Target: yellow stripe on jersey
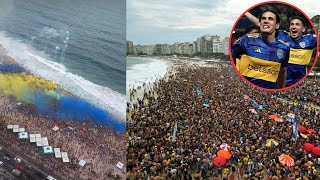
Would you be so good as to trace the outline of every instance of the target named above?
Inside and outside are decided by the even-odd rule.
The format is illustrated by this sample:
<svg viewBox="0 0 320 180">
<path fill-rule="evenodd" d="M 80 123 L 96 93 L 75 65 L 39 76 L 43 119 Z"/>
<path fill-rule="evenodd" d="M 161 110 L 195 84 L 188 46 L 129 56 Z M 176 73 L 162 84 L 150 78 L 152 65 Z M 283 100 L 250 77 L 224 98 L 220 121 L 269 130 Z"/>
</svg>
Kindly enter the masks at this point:
<svg viewBox="0 0 320 180">
<path fill-rule="evenodd" d="M 239 72 L 240 66 L 240 59 L 236 58 L 236 67 Z"/>
<path fill-rule="evenodd" d="M 313 50 L 311 49 L 298 49 L 290 48 L 290 52 L 289 63 L 293 64 L 304 65 L 308 65 L 310 62 L 312 56 Z"/>
<path fill-rule="evenodd" d="M 280 71 L 281 63 L 270 61 L 264 60 L 259 58 L 255 58 L 250 56 L 244 55 L 242 55 L 240 60 L 241 62 L 239 65 L 239 69 L 238 69 L 243 76 L 259 79 L 271 82 L 276 82 Z"/>
</svg>

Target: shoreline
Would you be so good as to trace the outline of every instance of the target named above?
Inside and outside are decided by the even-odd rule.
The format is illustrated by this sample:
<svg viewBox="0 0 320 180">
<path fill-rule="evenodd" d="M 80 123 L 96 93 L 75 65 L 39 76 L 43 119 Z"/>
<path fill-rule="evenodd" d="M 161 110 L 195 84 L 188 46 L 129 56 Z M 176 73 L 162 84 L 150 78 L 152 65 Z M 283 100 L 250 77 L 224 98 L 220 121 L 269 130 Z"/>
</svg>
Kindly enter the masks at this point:
<svg viewBox="0 0 320 180">
<path fill-rule="evenodd" d="M 140 86 L 136 87 L 133 89 L 129 89 L 129 94 L 127 94 L 128 101 L 127 106 L 127 120 L 129 123 L 132 122 L 131 116 L 134 111 L 135 111 L 134 104 L 139 104 L 138 100 L 142 100 L 142 101 L 145 106 L 148 104 L 148 100 L 143 96 L 150 94 L 151 94 L 154 99 L 158 99 L 158 95 L 157 90 L 159 89 L 159 85 L 160 81 L 163 81 L 168 82 L 169 80 L 173 80 L 177 78 L 177 74 L 179 73 L 179 68 L 194 67 L 192 68 L 207 67 L 219 67 L 215 63 L 211 64 L 209 64 L 204 61 L 200 61 L 192 59 L 184 59 L 172 57 L 161 59 L 158 56 L 158 59 L 165 61 L 169 66 L 165 76 L 151 83 L 147 84 L 144 85 L 146 86 Z M 224 63 L 223 60 L 222 63 Z"/>
<path fill-rule="evenodd" d="M 30 158 L 35 158 L 36 162 L 40 162 L 46 169 L 58 173 L 62 173 L 63 177 L 69 177 L 85 179 L 103 179 L 112 175 L 119 175 L 121 179 L 125 179 L 125 175 L 116 167 L 116 163 L 120 160 L 124 165 L 123 171 L 125 172 L 126 164 L 125 156 L 126 152 L 125 145 L 125 133 L 120 133 L 105 125 L 103 126 L 98 126 L 91 122 L 81 123 L 83 122 L 70 120 L 62 121 L 48 117 L 41 117 L 36 114 L 35 111 L 34 105 L 25 104 L 17 106 L 17 101 L 13 98 L 0 93 L 0 119 L 3 125 L 2 129 L 6 129 L 6 125 L 11 124 L 17 124 L 21 127 L 25 127 L 28 132 L 33 133 L 39 133 L 48 138 L 49 144 L 51 146 L 61 148 L 61 151 L 67 152 L 71 163 L 62 163 L 61 159 L 50 158 L 45 156 L 30 143 L 25 143 L 14 136 L 12 132 L 5 131 L 7 139 L 14 148 L 23 149 Z M 1 44 L 0 47 L 0 62 L 4 64 L 13 64 L 24 68 L 24 66 L 15 61 L 12 57 L 8 56 L 5 49 Z M 81 171 L 78 167 L 77 164 L 80 159 L 84 159 L 87 163 Z M 56 125 L 60 128 L 56 133 L 52 129 Z M 69 126 L 73 129 L 70 134 Z"/>
<path fill-rule="evenodd" d="M 31 48 L 29 48 L 22 46 L 17 47 L 17 51 L 11 51 L 10 48 L 14 48 L 7 44 L 0 44 L 0 57 L 2 56 L 0 62 L 4 61 L 4 63 L 9 64 L 14 64 L 24 68 L 31 74 L 54 83 L 58 85 L 60 89 L 64 89 L 65 91 L 90 103 L 96 107 L 106 111 L 111 114 L 121 123 L 125 123 L 125 111 L 126 95 L 113 90 L 110 88 L 95 84 L 88 80 L 82 77 L 67 71 L 63 64 L 62 65 L 53 61 L 49 61 Z M 36 68 L 39 66 L 40 68 Z"/>
</svg>

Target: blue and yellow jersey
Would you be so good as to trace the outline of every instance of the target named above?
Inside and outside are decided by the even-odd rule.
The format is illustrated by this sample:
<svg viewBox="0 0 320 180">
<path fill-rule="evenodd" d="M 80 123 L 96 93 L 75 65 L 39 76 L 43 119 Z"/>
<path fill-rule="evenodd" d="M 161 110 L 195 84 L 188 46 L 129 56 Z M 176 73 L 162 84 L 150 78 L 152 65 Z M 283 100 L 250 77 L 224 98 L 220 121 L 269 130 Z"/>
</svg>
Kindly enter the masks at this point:
<svg viewBox="0 0 320 180">
<path fill-rule="evenodd" d="M 289 44 L 281 40 L 276 39 L 276 41 L 271 43 L 264 40 L 258 32 L 254 34 L 248 34 L 243 36 L 236 41 L 232 46 L 232 56 L 237 59 L 236 66 L 241 74 L 248 80 L 252 83 L 258 86 L 265 88 L 271 89 L 278 88 L 277 81 L 281 67 L 286 67 L 288 62 L 290 47 L 289 49 Z"/>
<path fill-rule="evenodd" d="M 279 35 L 278 36 L 281 40 L 289 42 L 290 50 L 289 60 L 287 68 L 287 75 L 286 86 L 289 86 L 294 84 L 300 80 L 306 75 L 307 69 L 307 64 L 308 66 L 312 57 L 313 49 L 316 48 L 317 43 L 316 36 L 311 34 L 303 35 L 299 40 L 295 40 L 291 38 L 287 32 L 283 31 L 279 31 Z"/>
</svg>

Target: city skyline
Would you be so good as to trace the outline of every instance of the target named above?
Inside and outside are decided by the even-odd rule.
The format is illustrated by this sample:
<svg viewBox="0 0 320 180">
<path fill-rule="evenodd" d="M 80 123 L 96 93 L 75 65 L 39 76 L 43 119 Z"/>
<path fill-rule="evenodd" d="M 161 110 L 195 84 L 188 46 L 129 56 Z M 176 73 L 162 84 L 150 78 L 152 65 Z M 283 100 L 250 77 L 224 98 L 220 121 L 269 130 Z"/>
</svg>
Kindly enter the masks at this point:
<svg viewBox="0 0 320 180">
<path fill-rule="evenodd" d="M 150 6 L 150 2 L 145 0 L 133 0 L 131 1 L 127 1 L 127 40 L 133 41 L 135 45 L 139 44 L 143 45 L 158 44 L 173 44 L 176 42 L 193 42 L 196 38 L 201 36 L 204 34 L 216 34 L 222 37 L 229 37 L 233 25 L 239 16 L 249 8 L 263 1 L 261 0 L 250 0 L 242 2 L 235 0 L 217 1 L 219 2 L 212 3 L 212 1 L 202 1 L 200 2 L 192 0 L 183 1 L 179 0 L 174 0 L 164 3 L 161 1 L 154 1 Z M 314 0 L 307 0 L 303 1 L 295 0 L 293 2 L 285 1 L 297 7 L 307 14 L 309 18 L 311 18 L 320 12 L 320 7 Z"/>
</svg>

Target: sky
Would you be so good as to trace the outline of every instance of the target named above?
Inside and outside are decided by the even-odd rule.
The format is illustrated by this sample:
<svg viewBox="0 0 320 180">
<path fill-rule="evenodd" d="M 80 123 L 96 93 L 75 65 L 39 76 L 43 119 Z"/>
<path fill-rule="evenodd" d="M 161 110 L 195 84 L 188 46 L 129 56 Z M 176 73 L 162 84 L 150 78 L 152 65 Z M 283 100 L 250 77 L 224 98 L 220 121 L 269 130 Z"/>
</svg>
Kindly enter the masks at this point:
<svg viewBox="0 0 320 180">
<path fill-rule="evenodd" d="M 251 7 L 259 3 L 267 1 L 261 0 L 200 0 L 171 0 L 167 1 L 163 0 L 127 0 L 126 22 L 127 40 L 133 41 L 134 45 L 140 44 L 144 45 L 160 43 L 167 43 L 172 44 L 176 42 L 193 42 L 199 37 L 207 34 L 214 35 L 218 35 L 222 38 L 229 37 L 230 32 L 234 24 L 239 17 L 243 13 Z M 282 0 L 282 2 L 287 2 L 299 8 L 310 18 L 311 18 L 320 13 L 320 5 L 317 0 Z"/>
</svg>

